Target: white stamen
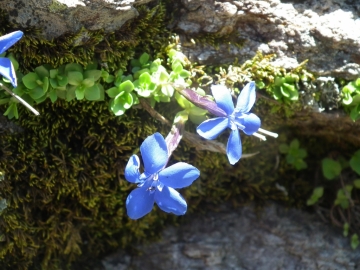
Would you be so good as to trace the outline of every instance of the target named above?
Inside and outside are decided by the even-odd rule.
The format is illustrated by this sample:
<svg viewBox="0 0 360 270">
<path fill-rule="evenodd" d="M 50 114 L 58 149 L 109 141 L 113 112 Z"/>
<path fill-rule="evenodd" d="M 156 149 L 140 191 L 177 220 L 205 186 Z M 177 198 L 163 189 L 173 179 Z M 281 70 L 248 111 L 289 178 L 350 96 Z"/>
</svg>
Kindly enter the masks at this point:
<svg viewBox="0 0 360 270">
<path fill-rule="evenodd" d="M 278 134 L 276 133 L 271 132 L 260 128 L 259 127 L 258 132 L 260 132 L 266 135 L 271 136 L 275 138 L 279 137 L 278 136 Z"/>
<path fill-rule="evenodd" d="M 255 132 L 255 133 L 252 134 L 252 135 L 261 139 L 262 140 L 266 141 L 266 137 L 260 134 Z"/>
</svg>

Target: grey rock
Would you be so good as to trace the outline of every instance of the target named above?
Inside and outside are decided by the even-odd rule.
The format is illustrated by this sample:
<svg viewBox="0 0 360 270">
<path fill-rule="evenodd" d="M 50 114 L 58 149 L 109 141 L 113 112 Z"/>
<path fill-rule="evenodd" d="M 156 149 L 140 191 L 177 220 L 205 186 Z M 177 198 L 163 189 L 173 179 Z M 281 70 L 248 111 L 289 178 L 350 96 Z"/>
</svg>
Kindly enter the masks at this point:
<svg viewBox="0 0 360 270">
<path fill-rule="evenodd" d="M 188 216 L 186 222 L 180 226 L 168 228 L 162 233 L 162 241 L 148 245 L 137 246 L 140 256 L 131 256 L 122 251 L 113 254 L 102 261 L 105 270 L 128 270 L 132 269 L 153 270 L 183 269 L 190 270 L 221 270 L 225 269 L 240 270 L 301 269 L 334 269 L 357 269 L 360 265 L 360 251 L 352 250 L 348 239 L 341 236 L 338 230 L 331 226 L 320 221 L 318 216 L 293 209 L 287 210 L 280 205 L 272 204 L 257 215 L 253 207 L 245 207 L 233 210 L 224 207 L 221 212 L 213 212 L 203 216 Z"/>
<path fill-rule="evenodd" d="M 135 6 L 147 3 L 153 0 L 126 0 L 122 1 L 110 0 L 2 0 L 0 7 L 9 13 L 10 21 L 18 24 L 25 28 L 32 26 L 42 29 L 45 37 L 49 39 L 60 36 L 66 32 L 75 32 L 84 27 L 89 30 L 96 30 L 103 29 L 107 32 L 113 31 L 120 28 L 125 22 L 138 16 L 138 13 Z"/>
<path fill-rule="evenodd" d="M 283 3 L 278 0 L 204 1 L 187 1 L 183 0 L 184 9 L 174 27 L 185 35 L 181 35 L 183 41 L 190 36 L 196 37 L 198 34 L 215 33 L 219 36 L 230 35 L 246 40 L 242 49 L 224 44 L 217 50 L 209 46 L 193 45 L 189 42 L 183 42 L 183 50 L 189 56 L 190 60 L 205 64 L 231 63 L 236 57 L 242 62 L 254 56 L 258 50 L 266 54 L 273 53 L 278 56 L 272 64 L 290 69 L 294 68 L 307 59 L 309 60 L 307 68 L 318 75 L 340 77 L 351 80 L 360 76 L 360 32 L 355 30 L 360 28 L 360 1 L 325 0 L 307 1 L 287 1 Z"/>
</svg>

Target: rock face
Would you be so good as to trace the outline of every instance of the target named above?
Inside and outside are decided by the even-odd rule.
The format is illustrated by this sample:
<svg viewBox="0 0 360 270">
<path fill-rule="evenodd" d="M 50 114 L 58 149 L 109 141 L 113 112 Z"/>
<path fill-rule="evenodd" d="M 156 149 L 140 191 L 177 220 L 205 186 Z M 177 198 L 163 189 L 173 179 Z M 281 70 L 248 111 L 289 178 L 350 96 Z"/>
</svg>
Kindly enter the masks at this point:
<svg viewBox="0 0 360 270">
<path fill-rule="evenodd" d="M 132 257 L 122 252 L 114 254 L 103 260 L 105 270 L 149 269 L 166 270 L 170 269 L 203 270 L 221 270 L 225 269 L 242 270 L 293 269 L 357 269 L 360 265 L 360 252 L 352 250 L 348 239 L 340 236 L 339 232 L 332 227 L 319 221 L 317 216 L 295 210 L 286 210 L 282 207 L 274 204 L 266 208 L 257 216 L 252 207 L 245 207 L 233 211 L 228 209 L 221 212 L 209 213 L 204 217 L 188 217 L 189 221 L 176 228 L 169 228 L 163 231 L 163 241 L 146 246 L 138 246 L 139 251 L 142 255 Z"/>
<path fill-rule="evenodd" d="M 227 63 L 232 62 L 236 56 L 241 62 L 253 57 L 258 50 L 266 54 L 275 53 L 277 57 L 274 65 L 292 69 L 304 60 L 309 59 L 307 69 L 322 76 L 332 76 L 350 79 L 354 79 L 360 76 L 360 32 L 354 29 L 360 29 L 360 2 L 353 0 L 348 1 L 334 0 L 301 1 L 257 0 L 225 1 L 201 0 L 202 1 L 182 0 L 183 7 L 174 28 L 181 32 L 186 36 L 195 37 L 200 34 L 231 35 L 245 40 L 244 46 L 240 49 L 234 46 L 221 45 L 219 51 L 209 47 L 204 47 L 187 42 L 183 48 L 192 60 L 204 64 Z"/>
<path fill-rule="evenodd" d="M 96 30 L 103 29 L 106 31 L 112 31 L 118 29 L 127 21 L 137 16 L 139 14 L 134 6 L 147 3 L 153 0 L 126 0 L 122 1 L 110 0 L 40 0 L 33 1 L 23 0 L 3 0 L 1 3 L 1 8 L 8 12 L 10 16 L 10 21 L 18 24 L 25 28 L 32 26 L 42 29 L 45 36 L 50 39 L 61 35 L 67 32 L 75 32 L 84 27 L 89 30 Z"/>
</svg>

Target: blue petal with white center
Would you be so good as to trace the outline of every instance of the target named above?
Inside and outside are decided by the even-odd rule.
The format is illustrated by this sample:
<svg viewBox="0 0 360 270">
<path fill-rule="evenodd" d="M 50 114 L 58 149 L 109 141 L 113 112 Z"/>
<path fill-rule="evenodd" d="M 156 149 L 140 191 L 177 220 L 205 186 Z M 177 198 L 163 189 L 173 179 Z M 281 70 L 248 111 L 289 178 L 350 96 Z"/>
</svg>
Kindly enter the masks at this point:
<svg viewBox="0 0 360 270">
<path fill-rule="evenodd" d="M 231 95 L 228 89 L 222 85 L 212 85 L 211 90 L 217 105 L 223 110 L 225 111 L 227 115 L 231 114 L 234 110 L 234 106 Z"/>
<path fill-rule="evenodd" d="M 141 174 L 139 170 L 140 164 L 139 158 L 135 155 L 131 156 L 125 169 L 125 177 L 127 181 L 138 184 L 138 188 L 134 189 L 127 198 L 126 203 L 128 216 L 132 219 L 138 219 L 149 213 L 153 209 L 154 201 L 164 212 L 180 215 L 185 214 L 187 207 L 186 200 L 173 188 L 182 188 L 188 186 L 200 176 L 200 171 L 193 166 L 183 162 L 177 163 L 165 169 L 168 158 L 168 151 L 166 143 L 163 137 L 160 133 L 155 133 L 145 139 L 140 148 L 145 169 L 145 172 Z"/>
</svg>

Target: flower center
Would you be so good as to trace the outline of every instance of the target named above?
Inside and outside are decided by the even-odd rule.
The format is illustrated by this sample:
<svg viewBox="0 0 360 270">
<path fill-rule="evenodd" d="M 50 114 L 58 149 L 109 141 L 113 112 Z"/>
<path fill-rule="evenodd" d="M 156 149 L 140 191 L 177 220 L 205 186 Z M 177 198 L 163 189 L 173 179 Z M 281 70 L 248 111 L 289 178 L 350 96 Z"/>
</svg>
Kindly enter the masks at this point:
<svg viewBox="0 0 360 270">
<path fill-rule="evenodd" d="M 150 174 L 152 175 L 147 175 L 144 173 L 140 178 L 142 181 L 142 183 L 138 186 L 141 187 L 145 185 L 147 187 L 146 190 L 152 193 L 153 191 L 154 193 L 157 188 L 160 192 L 161 191 L 164 185 L 158 180 L 158 173 Z"/>
<path fill-rule="evenodd" d="M 238 111 L 234 110 L 234 112 L 230 115 L 228 116 L 230 127 L 233 130 L 239 129 L 242 130 L 246 127 L 240 123 L 243 118 L 243 113 L 242 113 Z"/>
</svg>

